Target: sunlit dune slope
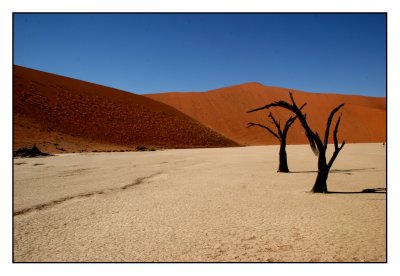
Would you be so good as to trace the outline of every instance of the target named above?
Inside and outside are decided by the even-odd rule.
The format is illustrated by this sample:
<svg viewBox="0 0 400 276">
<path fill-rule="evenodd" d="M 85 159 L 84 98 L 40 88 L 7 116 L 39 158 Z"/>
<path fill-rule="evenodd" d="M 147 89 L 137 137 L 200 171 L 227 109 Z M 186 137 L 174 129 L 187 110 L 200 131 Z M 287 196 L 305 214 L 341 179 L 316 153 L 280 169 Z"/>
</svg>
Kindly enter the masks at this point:
<svg viewBox="0 0 400 276">
<path fill-rule="evenodd" d="M 303 110 L 307 113 L 307 118 L 310 126 L 321 134 L 325 131 L 327 119 L 332 109 L 342 103 L 346 105 L 341 109 L 342 117 L 338 137 L 351 143 L 358 142 L 382 142 L 386 140 L 386 98 L 333 94 L 323 94 L 303 92 L 285 88 L 265 86 L 259 83 L 248 83 L 217 89 L 206 92 L 175 92 L 145 95 L 148 97 L 166 103 L 187 114 L 207 126 L 239 143 L 247 145 L 276 144 L 278 140 L 263 129 L 255 127 L 246 128 L 248 122 L 259 123 L 274 127 L 267 119 L 268 111 L 264 110 L 248 114 L 248 110 L 260 107 L 277 100 L 290 100 L 288 91 L 292 91 L 298 105 L 307 103 Z M 290 130 L 288 136 L 288 143 L 295 144 L 307 143 L 302 127 L 297 120 Z M 290 116 L 289 112 L 280 108 L 274 108 L 269 110 L 281 120 L 282 126 Z"/>
</svg>

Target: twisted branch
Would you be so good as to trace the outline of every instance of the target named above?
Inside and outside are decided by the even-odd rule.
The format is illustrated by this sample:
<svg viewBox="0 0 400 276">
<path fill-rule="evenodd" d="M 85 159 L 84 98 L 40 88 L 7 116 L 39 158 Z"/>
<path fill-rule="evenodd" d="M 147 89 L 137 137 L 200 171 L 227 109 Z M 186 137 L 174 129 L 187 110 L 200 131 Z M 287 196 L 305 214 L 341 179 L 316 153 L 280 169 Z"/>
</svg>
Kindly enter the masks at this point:
<svg viewBox="0 0 400 276">
<path fill-rule="evenodd" d="M 345 104 L 341 104 L 332 110 L 327 122 L 327 125 L 325 133 L 324 144 L 326 150 L 328 142 L 330 128 L 332 121 L 333 117 L 337 111 L 343 107 L 344 105 Z M 337 127 L 340 122 L 341 114 L 340 116 L 337 123 L 335 129 L 337 133 Z M 335 135 L 334 136 L 335 138 Z"/>
<path fill-rule="evenodd" d="M 254 126 L 256 126 L 266 129 L 268 131 L 279 140 L 281 140 L 281 137 L 273 131 L 268 127 L 264 125 L 256 123 L 254 123 L 250 122 L 250 124 L 249 122 L 247 128 Z"/>
</svg>

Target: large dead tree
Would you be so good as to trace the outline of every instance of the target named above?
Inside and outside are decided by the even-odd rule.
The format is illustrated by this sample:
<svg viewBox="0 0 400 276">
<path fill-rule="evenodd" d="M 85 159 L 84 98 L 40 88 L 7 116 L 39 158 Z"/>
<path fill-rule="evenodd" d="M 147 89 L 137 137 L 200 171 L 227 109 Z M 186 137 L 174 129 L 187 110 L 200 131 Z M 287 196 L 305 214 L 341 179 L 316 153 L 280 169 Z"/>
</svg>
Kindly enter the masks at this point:
<svg viewBox="0 0 400 276">
<path fill-rule="evenodd" d="M 279 160 L 279 166 L 277 172 L 281 172 L 288 173 L 289 171 L 287 160 L 286 146 L 286 142 L 287 134 L 291 125 L 295 122 L 297 116 L 291 116 L 286 122 L 283 128 L 283 130 L 280 123 L 281 122 L 276 120 L 272 113 L 269 113 L 268 117 L 270 118 L 270 122 L 274 124 L 276 128 L 276 131 L 274 131 L 270 128 L 267 126 L 261 124 L 249 122 L 247 127 L 257 126 L 265 129 L 280 141 Z"/>
<path fill-rule="evenodd" d="M 326 154 L 330 129 L 334 115 L 345 105 L 341 104 L 332 110 L 328 118 L 323 142 L 317 131 L 312 131 L 307 122 L 306 115 L 302 113 L 301 108 L 298 107 L 293 97 L 292 93 L 289 92 L 291 103 L 284 101 L 277 101 L 259 108 L 248 111 L 248 113 L 264 109 L 268 109 L 272 107 L 280 107 L 292 111 L 297 116 L 303 127 L 313 152 L 318 156 L 318 172 L 316 180 L 311 192 L 316 193 L 327 193 L 327 181 L 330 170 L 335 160 L 345 144 L 344 140 L 339 147 L 337 136 L 338 129 L 341 119 L 341 115 L 339 115 L 335 125 L 333 133 L 334 148 L 334 152 L 328 163 L 326 158 Z"/>
</svg>

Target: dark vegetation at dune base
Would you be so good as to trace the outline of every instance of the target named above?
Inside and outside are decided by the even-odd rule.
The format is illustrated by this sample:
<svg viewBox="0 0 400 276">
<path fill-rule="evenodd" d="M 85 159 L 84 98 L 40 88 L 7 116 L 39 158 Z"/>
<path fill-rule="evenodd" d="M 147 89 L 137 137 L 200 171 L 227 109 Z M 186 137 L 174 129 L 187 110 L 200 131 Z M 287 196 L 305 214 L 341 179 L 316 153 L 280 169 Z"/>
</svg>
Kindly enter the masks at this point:
<svg viewBox="0 0 400 276">
<path fill-rule="evenodd" d="M 13 157 L 33 157 L 46 156 L 50 156 L 51 154 L 40 151 L 36 146 L 35 144 L 32 148 L 25 148 L 25 147 L 17 149 L 18 150 L 13 151 Z"/>
</svg>

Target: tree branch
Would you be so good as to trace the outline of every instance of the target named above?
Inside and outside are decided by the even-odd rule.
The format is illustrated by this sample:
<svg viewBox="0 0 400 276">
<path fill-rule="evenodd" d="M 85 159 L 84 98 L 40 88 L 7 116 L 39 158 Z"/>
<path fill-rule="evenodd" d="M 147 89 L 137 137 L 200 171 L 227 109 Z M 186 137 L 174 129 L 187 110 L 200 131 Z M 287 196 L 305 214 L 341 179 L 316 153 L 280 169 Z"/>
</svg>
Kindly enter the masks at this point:
<svg viewBox="0 0 400 276">
<path fill-rule="evenodd" d="M 268 116 L 270 119 L 271 117 L 272 122 L 275 126 L 277 128 L 278 134 L 281 138 L 283 135 L 280 124 L 281 123 L 277 121 L 271 112 L 270 112 Z"/>
<path fill-rule="evenodd" d="M 338 110 L 344 106 L 344 104 L 340 104 L 340 105 L 333 109 L 331 112 L 330 116 L 328 118 L 327 125 L 325 133 L 324 144 L 325 150 L 327 147 L 328 141 L 330 128 L 332 121 L 333 117 Z M 340 117 L 337 123 L 335 128 L 337 132 L 337 128 L 339 121 L 340 123 Z"/>
<path fill-rule="evenodd" d="M 307 103 L 305 103 L 298 109 L 301 110 L 302 110 L 303 107 L 307 105 Z"/>
<path fill-rule="evenodd" d="M 328 166 L 330 169 L 333 164 L 340 151 L 341 151 L 345 144 L 345 141 L 342 142 L 341 146 L 338 146 L 338 141 L 337 137 L 338 127 L 340 123 L 342 114 L 341 114 L 338 119 L 335 126 L 333 134 L 334 144 L 335 149 L 333 154 L 328 164 Z"/>
<path fill-rule="evenodd" d="M 284 127 L 283 132 L 283 133 L 287 133 L 289 128 L 290 128 L 290 126 L 294 123 L 297 118 L 297 114 L 296 116 L 293 117 L 292 115 L 287 121 Z"/>
<path fill-rule="evenodd" d="M 296 114 L 294 117 L 292 116 L 288 119 L 285 125 L 283 132 L 287 132 L 289 128 L 296 120 L 298 116 Z M 300 108 L 300 110 L 304 107 L 307 103 L 304 103 Z M 305 117 L 303 118 L 306 118 L 306 114 L 302 115 Z"/>
<path fill-rule="evenodd" d="M 264 106 L 262 107 L 247 111 L 247 113 L 250 113 L 265 109 L 268 109 L 272 107 L 282 107 L 290 110 L 294 112 L 295 112 L 295 108 L 291 105 L 284 101 L 276 101 L 272 103 Z"/>
<path fill-rule="evenodd" d="M 261 124 L 254 123 L 250 122 L 250 124 L 249 122 L 247 128 L 254 126 L 256 126 L 266 129 L 268 131 L 275 137 L 280 141 L 281 139 L 282 138 L 268 127 Z"/>
<path fill-rule="evenodd" d="M 289 95 L 291 100 L 294 107 L 298 109 L 298 108 L 295 102 L 292 92 L 289 91 Z"/>
<path fill-rule="evenodd" d="M 306 103 L 301 106 L 301 108 L 298 108 L 298 107 L 291 92 L 289 92 L 289 95 L 292 102 L 292 104 L 287 103 L 289 102 L 281 101 L 276 101 L 272 103 L 259 108 L 254 109 L 247 112 L 248 113 L 250 113 L 265 109 L 268 109 L 272 107 L 281 107 L 291 111 L 297 116 L 306 132 L 306 135 L 309 141 L 310 146 L 315 155 L 318 155 L 318 153 L 323 146 L 321 141 L 318 136 L 316 136 L 310 128 L 306 120 L 306 116 L 302 114 L 301 110 L 306 104 Z"/>
</svg>

